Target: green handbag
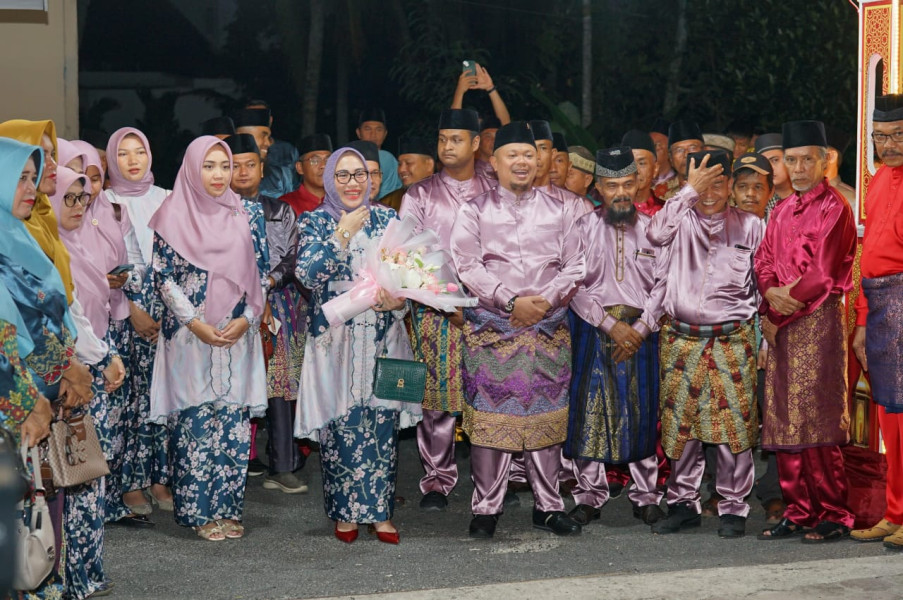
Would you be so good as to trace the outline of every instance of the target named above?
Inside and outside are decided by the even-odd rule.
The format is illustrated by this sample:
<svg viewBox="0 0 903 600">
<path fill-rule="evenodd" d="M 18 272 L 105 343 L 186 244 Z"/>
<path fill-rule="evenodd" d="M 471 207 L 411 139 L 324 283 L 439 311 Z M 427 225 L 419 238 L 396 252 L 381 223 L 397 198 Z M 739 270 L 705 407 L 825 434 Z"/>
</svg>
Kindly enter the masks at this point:
<svg viewBox="0 0 903 600">
<path fill-rule="evenodd" d="M 380 399 L 421 404 L 425 392 L 426 366 L 423 362 L 382 357 L 377 357 L 373 383 L 373 395 Z"/>
</svg>

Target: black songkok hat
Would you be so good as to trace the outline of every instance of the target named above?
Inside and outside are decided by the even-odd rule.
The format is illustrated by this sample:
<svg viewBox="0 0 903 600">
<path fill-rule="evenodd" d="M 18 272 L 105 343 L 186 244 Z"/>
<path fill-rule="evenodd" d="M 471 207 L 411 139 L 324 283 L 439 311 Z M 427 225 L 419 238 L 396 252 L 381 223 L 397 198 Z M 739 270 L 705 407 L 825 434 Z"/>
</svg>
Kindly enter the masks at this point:
<svg viewBox="0 0 903 600">
<path fill-rule="evenodd" d="M 420 136 L 404 136 L 399 139 L 398 148 L 398 156 L 406 154 L 415 154 L 427 156 L 433 158 L 437 144 L 435 140 L 432 141 Z"/>
<path fill-rule="evenodd" d="M 232 135 L 236 134 L 234 122 L 231 118 L 224 116 L 210 118 L 201 124 L 201 135 Z"/>
<path fill-rule="evenodd" d="M 670 122 L 662 117 L 658 117 L 654 122 L 650 132 L 654 132 L 659 133 L 665 135 L 669 135 Z"/>
<path fill-rule="evenodd" d="M 318 151 L 322 151 L 333 152 L 333 146 L 332 141 L 329 135 L 314 133 L 301 139 L 298 145 L 299 157 L 303 157 L 307 153 Z"/>
<path fill-rule="evenodd" d="M 259 108 L 261 109 L 242 109 L 235 112 L 232 118 L 236 129 L 243 127 L 269 127 L 270 123 L 271 113 L 269 109 Z"/>
<path fill-rule="evenodd" d="M 254 137 L 249 134 L 235 134 L 224 139 L 225 142 L 230 149 L 233 155 L 248 153 L 254 153 L 260 155 L 259 148 Z"/>
<path fill-rule="evenodd" d="M 736 159 L 733 163 L 733 175 L 735 176 L 740 171 L 744 169 L 748 169 L 760 174 L 767 175 L 773 175 L 773 169 L 769 160 L 759 153 L 753 152 L 747 152 Z"/>
<path fill-rule="evenodd" d="M 876 97 L 873 113 L 873 122 L 890 122 L 903 120 L 903 94 L 893 94 Z"/>
<path fill-rule="evenodd" d="M 380 108 L 369 108 L 360 112 L 358 123 L 359 126 L 365 122 L 370 121 L 379 122 L 385 125 L 387 122 L 384 110 Z"/>
<path fill-rule="evenodd" d="M 691 159 L 695 161 L 695 166 L 698 168 L 705 156 L 709 155 L 707 169 L 719 164 L 723 166 L 723 174 L 730 178 L 732 171 L 732 155 L 724 150 L 703 150 L 703 151 L 691 153 L 687 155 L 687 172 L 689 173 Z"/>
<path fill-rule="evenodd" d="M 634 149 L 645 150 L 655 155 L 656 153 L 654 143 L 651 137 L 648 133 L 635 129 L 626 132 L 621 141 L 622 145 Z"/>
<path fill-rule="evenodd" d="M 379 162 L 379 150 L 375 143 L 363 140 L 355 140 L 344 145 L 346 146 L 355 149 L 364 157 L 365 161 Z"/>
<path fill-rule="evenodd" d="M 696 140 L 703 141 L 703 135 L 701 129 L 695 122 L 687 120 L 681 120 L 675 122 L 670 125 L 668 133 L 668 143 L 669 147 L 676 143 L 688 140 Z"/>
<path fill-rule="evenodd" d="M 777 149 L 783 150 L 782 134 L 778 133 L 765 133 L 757 137 L 754 146 L 755 152 L 760 154 L 766 151 Z"/>
<path fill-rule="evenodd" d="M 531 120 L 529 123 L 533 133 L 534 140 L 553 140 L 553 134 L 549 122 L 544 120 Z"/>
<path fill-rule="evenodd" d="M 476 132 L 480 132 L 480 124 L 479 115 L 476 111 L 469 109 L 444 109 L 440 115 L 438 126 L 438 130 L 466 130 Z"/>
<path fill-rule="evenodd" d="M 610 148 L 601 149 L 596 152 L 596 159 L 595 176 L 598 178 L 617 178 L 624 177 L 637 172 L 637 168 L 631 148 L 626 146 L 618 146 Z"/>
<path fill-rule="evenodd" d="M 499 129 L 502 125 L 499 119 L 494 115 L 485 115 L 480 117 L 479 131 L 481 132 L 487 129 Z"/>
<path fill-rule="evenodd" d="M 568 146 L 566 138 L 564 134 L 557 132 L 553 132 L 553 138 L 552 136 L 553 145 L 553 149 L 557 151 L 564 152 L 568 152 Z"/>
<path fill-rule="evenodd" d="M 805 120 L 801 121 L 793 121 L 784 123 L 782 129 L 783 149 L 787 149 L 805 146 L 812 146 L 827 147 L 828 143 L 826 137 L 824 124 L 820 121 L 810 120 Z"/>
<path fill-rule="evenodd" d="M 513 143 L 522 143 L 532 145 L 535 149 L 535 139 L 529 124 L 523 121 L 513 121 L 497 129 L 493 152 L 505 145 Z"/>
<path fill-rule="evenodd" d="M 842 156 L 848 147 L 851 141 L 851 137 L 846 132 L 826 124 L 825 128 L 827 144 L 830 147 L 835 149 Z"/>
</svg>

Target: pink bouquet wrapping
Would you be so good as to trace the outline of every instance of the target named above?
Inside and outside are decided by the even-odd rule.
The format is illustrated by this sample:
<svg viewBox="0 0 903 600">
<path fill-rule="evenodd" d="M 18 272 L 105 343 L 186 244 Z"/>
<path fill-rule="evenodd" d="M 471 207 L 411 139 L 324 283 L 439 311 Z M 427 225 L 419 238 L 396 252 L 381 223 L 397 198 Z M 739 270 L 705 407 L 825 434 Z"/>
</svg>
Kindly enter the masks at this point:
<svg viewBox="0 0 903 600">
<path fill-rule="evenodd" d="M 427 229 L 415 234 L 416 224 L 411 218 L 390 221 L 381 239 L 370 241 L 365 253 L 363 265 L 355 274 L 353 282 L 336 282 L 345 285 L 334 289 L 347 289 L 343 293 L 322 305 L 323 312 L 331 326 L 337 326 L 366 311 L 377 302 L 379 288 L 384 288 L 391 296 L 407 298 L 443 312 L 452 312 L 461 307 L 477 306 L 478 299 L 466 295 L 453 267 L 452 259 L 447 252 L 439 249 L 439 239 L 433 231 Z"/>
</svg>

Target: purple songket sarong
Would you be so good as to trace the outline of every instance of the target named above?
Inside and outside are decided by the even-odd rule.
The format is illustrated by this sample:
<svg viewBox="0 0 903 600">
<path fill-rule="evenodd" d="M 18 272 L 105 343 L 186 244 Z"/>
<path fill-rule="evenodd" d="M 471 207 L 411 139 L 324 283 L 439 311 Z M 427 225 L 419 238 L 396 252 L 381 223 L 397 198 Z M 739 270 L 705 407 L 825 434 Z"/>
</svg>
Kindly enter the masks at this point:
<svg viewBox="0 0 903 600">
<path fill-rule="evenodd" d="M 903 412 L 903 272 L 887 276 L 862 279 L 862 290 L 868 301 L 869 308 L 866 329 L 866 350 L 869 368 L 869 380 L 874 401 L 893 413 Z"/>
<path fill-rule="evenodd" d="M 464 375 L 466 404 L 463 417 L 463 426 L 473 445 L 514 452 L 539 449 L 564 442 L 567 430 L 568 396 L 571 368 L 571 345 L 565 307 L 561 307 L 532 327 L 514 329 L 507 318 L 481 308 L 465 309 L 465 332 Z"/>
</svg>

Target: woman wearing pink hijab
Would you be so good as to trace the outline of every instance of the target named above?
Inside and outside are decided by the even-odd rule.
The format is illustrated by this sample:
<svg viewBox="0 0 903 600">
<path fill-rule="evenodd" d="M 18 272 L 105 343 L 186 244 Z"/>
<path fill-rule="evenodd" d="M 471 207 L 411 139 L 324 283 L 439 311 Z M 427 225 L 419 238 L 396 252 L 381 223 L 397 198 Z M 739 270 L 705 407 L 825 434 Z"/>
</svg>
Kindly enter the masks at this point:
<svg viewBox="0 0 903 600">
<path fill-rule="evenodd" d="M 60 144 L 60 160 L 66 161 L 70 154 L 82 159 L 87 182 L 85 191 L 90 193 L 81 225 L 77 231 L 77 240 L 84 253 L 91 258 L 91 268 L 99 271 L 104 277 L 103 292 L 107 293 L 108 309 L 108 327 L 102 329 L 108 333 L 112 345 L 119 351 L 128 373 L 125 384 L 109 396 L 110 409 L 106 421 L 106 435 L 111 448 L 122 449 L 126 447 L 126 434 L 132 430 L 133 419 L 125 420 L 135 412 L 130 410 L 131 382 L 137 374 L 132 365 L 133 329 L 128 319 L 131 312 L 127 295 L 140 296 L 146 269 L 127 210 L 117 211 L 102 190 L 105 177 L 103 163 L 96 148 L 80 139 Z M 106 498 L 105 521 L 138 526 L 150 526 L 150 521 L 146 516 L 133 513 L 123 502 L 123 471 L 124 453 L 120 450 L 107 455 L 107 459 L 111 474 L 106 478 L 105 493 Z M 132 265 L 131 269 L 114 275 L 122 265 Z"/>
<path fill-rule="evenodd" d="M 250 441 L 250 417 L 263 415 L 267 407 L 263 348 L 257 331 L 264 307 L 263 287 L 257 262 L 261 250 L 254 245 L 247 213 L 243 210 L 239 196 L 230 189 L 232 158 L 228 145 L 213 136 L 203 136 L 189 144 L 172 193 L 149 222 L 154 231 L 153 271 L 154 288 L 163 305 L 160 336 L 151 387 L 151 419 L 169 426 L 175 520 L 181 525 L 193 527 L 201 538 L 212 541 L 242 537 L 245 528 L 241 525 Z"/>
<path fill-rule="evenodd" d="M 76 353 L 79 359 L 89 367 L 94 378 L 93 398 L 88 406 L 76 408 L 73 412 L 86 411 L 91 415 L 106 458 L 111 459 L 114 453 L 109 434 L 109 393 L 121 386 L 126 372 L 108 334 L 110 318 L 109 289 L 105 273 L 98 267 L 94 256 L 85 249 L 79 238 L 91 192 L 86 191 L 87 177 L 62 165 L 57 172 L 57 190 L 49 199 L 57 216 L 59 236 L 69 252 L 74 291 L 70 312 L 77 328 Z M 82 485 L 66 489 L 63 528 L 66 543 L 66 589 L 68 597 L 83 599 L 110 588 L 104 572 L 102 558 L 105 506 L 105 481 L 97 479 Z"/>
<path fill-rule="evenodd" d="M 153 272 L 148 268 L 137 293 L 124 288 L 130 310 L 126 343 L 130 349 L 130 390 L 122 418 L 125 428 L 124 451 L 121 470 L 121 483 L 125 507 L 138 515 L 149 515 L 152 511 L 151 501 L 164 510 L 172 510 L 172 498 L 169 488 L 168 433 L 165 428 L 149 421 L 150 374 L 152 373 L 162 307 L 153 290 Z M 126 221 L 132 225 L 143 265 L 150 265 L 153 237 L 149 222 L 170 192 L 154 185 L 151 148 L 146 137 L 139 129 L 125 127 L 114 132 L 108 141 L 106 153 L 110 187 L 102 193 L 113 207 L 115 219 L 125 228 Z M 122 524 L 146 526 L 148 520 L 125 519 Z M 135 264 L 127 235 L 128 263 Z M 118 517 L 123 517 L 125 508 L 120 508 Z"/>
</svg>

